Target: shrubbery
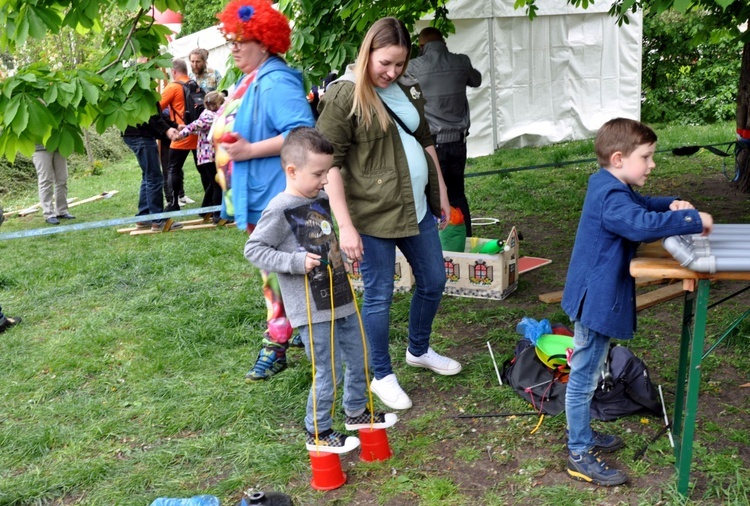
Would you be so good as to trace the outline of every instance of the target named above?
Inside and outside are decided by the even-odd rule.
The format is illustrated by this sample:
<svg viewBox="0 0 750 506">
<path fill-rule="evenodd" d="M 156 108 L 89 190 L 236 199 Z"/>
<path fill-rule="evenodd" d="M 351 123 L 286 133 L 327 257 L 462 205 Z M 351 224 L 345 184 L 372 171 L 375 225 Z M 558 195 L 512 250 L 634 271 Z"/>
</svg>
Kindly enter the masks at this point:
<svg viewBox="0 0 750 506">
<path fill-rule="evenodd" d="M 642 77 L 642 121 L 652 123 L 707 124 L 721 121 L 727 121 L 735 118 L 742 51 L 741 43 L 731 41 L 731 37 L 723 30 L 713 30 L 712 40 L 706 40 L 696 45 L 692 36 L 701 31 L 710 20 L 707 16 L 694 12 L 681 14 L 673 11 L 668 11 L 658 15 L 644 13 Z"/>
<path fill-rule="evenodd" d="M 97 174 L 102 167 L 118 161 L 131 154 L 130 150 L 121 139 L 119 131 L 113 128 L 99 135 L 92 129 L 89 133 L 89 142 L 94 166 L 90 166 L 87 154 L 74 154 L 69 157 L 68 164 L 70 174 L 84 173 L 89 174 Z M 18 153 L 14 164 L 9 163 L 5 158 L 0 158 L 0 196 L 30 190 L 37 185 L 36 172 L 31 159 Z"/>
</svg>

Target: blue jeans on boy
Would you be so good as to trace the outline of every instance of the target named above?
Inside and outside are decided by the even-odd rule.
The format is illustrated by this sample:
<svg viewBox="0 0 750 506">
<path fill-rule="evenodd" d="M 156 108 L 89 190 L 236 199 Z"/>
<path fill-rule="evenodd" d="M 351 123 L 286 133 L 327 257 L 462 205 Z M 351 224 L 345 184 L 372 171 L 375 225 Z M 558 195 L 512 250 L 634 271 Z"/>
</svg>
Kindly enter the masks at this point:
<svg viewBox="0 0 750 506">
<path fill-rule="evenodd" d="M 576 320 L 574 330 L 574 349 L 570 363 L 570 373 L 566 391 L 566 402 L 565 406 L 569 433 L 568 438 L 568 449 L 577 454 L 584 454 L 595 446 L 591 425 L 590 405 L 595 391 L 609 350 L 611 338 L 588 328 Z"/>
<path fill-rule="evenodd" d="M 159 153 L 156 140 L 150 137 L 140 136 L 126 136 L 122 139 L 134 153 L 142 171 L 142 178 L 139 195 L 138 210 L 137 217 L 164 212 L 163 178 L 160 167 Z"/>
<path fill-rule="evenodd" d="M 345 413 L 352 414 L 361 411 L 367 404 L 364 345 L 357 314 L 346 317 L 337 318 L 334 323 L 335 379 L 338 386 L 342 380 L 342 365 L 346 364 L 346 370 L 343 376 L 344 386 L 342 403 Z M 312 350 L 310 344 L 310 326 L 304 325 L 297 329 L 304 344 L 307 356 L 312 361 L 311 350 L 314 351 L 315 381 L 315 405 L 313 405 L 313 390 L 311 389 L 308 399 L 305 425 L 308 432 L 315 434 L 315 419 L 319 433 L 332 428 L 332 419 L 331 415 L 334 396 L 333 368 L 331 362 L 331 323 L 329 321 L 312 324 L 313 344 Z"/>
<path fill-rule="evenodd" d="M 437 226 L 434 217 L 428 212 L 419 224 L 420 235 L 394 239 L 386 239 L 365 235 L 361 236 L 364 249 L 364 257 L 360 265 L 364 288 L 364 299 L 362 314 L 371 352 L 371 362 L 375 379 L 381 379 L 393 373 L 388 347 L 389 343 L 390 311 L 393 295 L 396 247 L 401 251 L 411 267 L 415 278 L 415 287 L 410 306 L 408 330 L 409 340 L 409 351 L 415 356 L 421 356 L 428 351 L 433 321 L 439 307 L 446 281 L 444 262 Z"/>
</svg>

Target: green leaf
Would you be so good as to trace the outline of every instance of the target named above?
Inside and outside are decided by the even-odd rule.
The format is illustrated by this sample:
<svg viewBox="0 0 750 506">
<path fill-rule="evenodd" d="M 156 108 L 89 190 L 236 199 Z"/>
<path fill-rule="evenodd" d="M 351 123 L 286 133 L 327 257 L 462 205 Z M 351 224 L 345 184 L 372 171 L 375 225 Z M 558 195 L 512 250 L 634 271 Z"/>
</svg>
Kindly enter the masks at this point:
<svg viewBox="0 0 750 506">
<path fill-rule="evenodd" d="M 11 126 L 12 130 L 18 134 L 26 130 L 29 120 L 28 99 L 20 101 L 16 114 L 14 116 L 10 126 Z"/>
<path fill-rule="evenodd" d="M 50 83 L 45 92 L 43 98 L 44 102 L 48 104 L 56 101 L 58 94 L 58 87 L 54 83 Z"/>
<path fill-rule="evenodd" d="M 16 95 L 10 100 L 8 105 L 4 112 L 3 117 L 3 123 L 9 126 L 15 117 L 20 106 L 21 99 L 21 95 Z"/>
<path fill-rule="evenodd" d="M 28 10 L 29 30 L 29 34 L 36 39 L 40 39 L 44 37 L 47 31 L 46 25 L 42 19 L 37 14 L 35 8 L 31 7 Z"/>
<path fill-rule="evenodd" d="M 97 104 L 99 97 L 99 92 L 98 88 L 85 80 L 81 79 L 79 82 L 80 88 L 87 103 L 92 104 Z"/>
</svg>

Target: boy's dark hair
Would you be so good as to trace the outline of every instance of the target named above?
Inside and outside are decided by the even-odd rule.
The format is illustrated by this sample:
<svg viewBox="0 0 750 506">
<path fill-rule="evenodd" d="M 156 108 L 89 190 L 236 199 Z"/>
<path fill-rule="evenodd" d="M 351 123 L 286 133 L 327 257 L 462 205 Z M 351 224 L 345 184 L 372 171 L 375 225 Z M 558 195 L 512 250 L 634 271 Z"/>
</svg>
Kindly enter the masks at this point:
<svg viewBox="0 0 750 506">
<path fill-rule="evenodd" d="M 646 144 L 654 144 L 657 140 L 657 135 L 650 127 L 638 121 L 625 118 L 617 118 L 610 120 L 600 127 L 596 136 L 594 147 L 599 165 L 607 168 L 610 164 L 610 158 L 614 152 L 620 151 L 625 156 L 629 156 L 638 146 Z"/>
<path fill-rule="evenodd" d="M 331 143 L 324 135 L 314 128 L 310 127 L 296 127 L 290 131 L 283 143 L 281 149 L 280 154 L 282 166 L 294 165 L 296 167 L 302 168 L 306 165 L 309 153 L 318 154 L 334 155 L 334 148 Z"/>
</svg>

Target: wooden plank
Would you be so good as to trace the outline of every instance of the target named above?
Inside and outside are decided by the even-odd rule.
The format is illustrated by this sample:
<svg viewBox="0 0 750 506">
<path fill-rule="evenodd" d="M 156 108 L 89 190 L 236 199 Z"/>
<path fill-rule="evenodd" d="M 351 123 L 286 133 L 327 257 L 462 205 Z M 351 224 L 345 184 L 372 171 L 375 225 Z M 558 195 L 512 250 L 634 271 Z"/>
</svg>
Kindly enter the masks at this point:
<svg viewBox="0 0 750 506">
<path fill-rule="evenodd" d="M 98 195 L 81 200 L 72 203 L 68 207 L 74 207 L 83 204 L 112 197 L 112 196 L 120 192 L 117 190 L 110 191 L 106 191 Z"/>
<path fill-rule="evenodd" d="M 681 266 L 678 262 L 670 258 L 644 258 L 636 257 L 631 261 L 630 268 L 630 272 L 632 276 L 657 277 L 672 279 L 699 279 L 722 280 L 750 281 L 750 271 L 728 271 L 712 273 L 704 273 L 691 270 Z"/>
<path fill-rule="evenodd" d="M 236 226 L 234 221 L 230 223 L 222 224 L 217 225 L 212 223 L 202 223 L 191 225 L 184 226 L 178 229 L 171 229 L 167 232 L 178 232 L 188 230 L 193 230 L 210 229 L 224 227 L 232 227 Z M 162 231 L 153 231 L 149 229 L 143 230 L 136 230 L 130 233 L 131 236 L 156 234 L 163 233 Z"/>
<path fill-rule="evenodd" d="M 636 310 L 639 311 L 663 302 L 674 299 L 682 295 L 685 291 L 683 287 L 682 283 L 676 283 L 636 296 Z"/>
<path fill-rule="evenodd" d="M 27 208 L 15 211 L 11 211 L 3 213 L 3 216 L 6 217 L 11 216 L 17 214 L 21 217 L 23 217 L 36 212 L 41 209 L 41 203 L 37 203 Z M 77 197 L 67 199 L 68 204 L 77 200 Z"/>
<path fill-rule="evenodd" d="M 562 299 L 563 291 L 556 291 L 539 295 L 539 301 L 546 303 L 559 303 Z M 661 278 L 636 278 L 636 288 L 640 288 L 643 287 L 658 284 L 662 284 L 668 280 Z"/>
<path fill-rule="evenodd" d="M 672 258 L 671 254 L 665 250 L 660 240 L 655 242 L 641 244 L 637 250 L 636 255 L 637 257 L 650 258 Z"/>
<path fill-rule="evenodd" d="M 202 218 L 198 219 L 182 221 L 181 223 L 186 226 L 198 224 L 209 223 L 205 219 Z M 122 234 L 129 233 L 139 230 L 137 227 L 129 227 L 125 228 L 117 229 L 117 232 Z M 140 230 L 146 230 L 145 228 Z M 210 216 L 209 219 L 210 222 Z"/>
</svg>

